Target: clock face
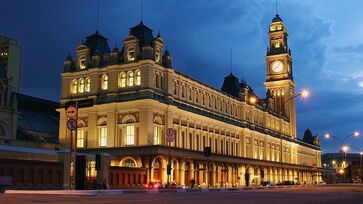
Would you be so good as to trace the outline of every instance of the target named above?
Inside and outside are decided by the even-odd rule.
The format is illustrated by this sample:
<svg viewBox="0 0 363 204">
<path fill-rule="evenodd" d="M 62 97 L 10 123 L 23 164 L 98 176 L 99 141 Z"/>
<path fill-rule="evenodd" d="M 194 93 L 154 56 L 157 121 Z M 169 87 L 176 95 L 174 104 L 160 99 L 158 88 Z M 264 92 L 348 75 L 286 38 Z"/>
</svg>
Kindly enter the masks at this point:
<svg viewBox="0 0 363 204">
<path fill-rule="evenodd" d="M 273 62 L 272 61 L 271 68 L 272 71 L 277 73 L 278 72 L 282 71 L 283 69 L 283 62 L 282 62 L 278 60 L 277 60 Z"/>
</svg>

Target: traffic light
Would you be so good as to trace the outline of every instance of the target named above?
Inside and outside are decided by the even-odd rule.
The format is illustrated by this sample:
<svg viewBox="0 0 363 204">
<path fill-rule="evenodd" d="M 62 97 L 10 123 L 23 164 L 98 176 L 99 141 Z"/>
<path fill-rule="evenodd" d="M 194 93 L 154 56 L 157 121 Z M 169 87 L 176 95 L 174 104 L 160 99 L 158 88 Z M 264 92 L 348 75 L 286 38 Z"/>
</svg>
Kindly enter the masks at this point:
<svg viewBox="0 0 363 204">
<path fill-rule="evenodd" d="M 211 155 L 211 147 L 204 147 L 205 158 L 206 157 L 210 157 Z"/>
</svg>

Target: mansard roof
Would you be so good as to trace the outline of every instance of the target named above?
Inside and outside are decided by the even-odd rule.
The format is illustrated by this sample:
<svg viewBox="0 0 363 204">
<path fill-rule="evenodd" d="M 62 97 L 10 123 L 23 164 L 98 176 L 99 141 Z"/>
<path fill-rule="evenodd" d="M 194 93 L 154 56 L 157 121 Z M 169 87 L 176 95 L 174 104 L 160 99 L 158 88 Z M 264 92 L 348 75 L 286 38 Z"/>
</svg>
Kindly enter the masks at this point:
<svg viewBox="0 0 363 204">
<path fill-rule="evenodd" d="M 236 77 L 231 73 L 229 73 L 231 74 L 224 78 L 224 83 L 223 83 L 221 91 L 222 91 L 231 95 L 238 98 L 238 94 L 241 88 L 237 77 Z"/>
<path fill-rule="evenodd" d="M 87 37 L 86 40 L 85 44 L 90 50 L 90 54 L 93 55 L 96 53 L 97 50 L 98 54 L 103 55 L 106 53 L 109 53 L 110 51 L 108 44 L 108 39 L 101 35 L 98 30 L 95 33 Z"/>
<path fill-rule="evenodd" d="M 136 37 L 139 41 L 139 46 L 142 47 L 146 45 L 150 45 L 151 46 L 154 39 L 153 35 L 153 31 L 145 25 L 144 25 L 142 21 L 139 24 L 131 28 L 130 29 L 130 35 L 132 35 Z"/>
</svg>

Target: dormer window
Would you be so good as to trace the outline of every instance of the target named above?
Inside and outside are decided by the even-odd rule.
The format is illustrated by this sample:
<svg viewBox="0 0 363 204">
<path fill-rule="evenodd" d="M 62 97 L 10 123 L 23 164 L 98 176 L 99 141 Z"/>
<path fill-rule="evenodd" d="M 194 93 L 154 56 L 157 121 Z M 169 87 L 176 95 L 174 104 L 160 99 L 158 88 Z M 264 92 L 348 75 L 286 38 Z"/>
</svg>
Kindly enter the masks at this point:
<svg viewBox="0 0 363 204">
<path fill-rule="evenodd" d="M 128 47 L 127 53 L 127 57 L 128 61 L 134 61 L 135 59 L 135 48 L 134 47 L 130 47 L 129 49 Z"/>
<path fill-rule="evenodd" d="M 158 63 L 160 63 L 161 55 L 160 49 L 156 49 L 155 54 L 155 61 Z"/>
<path fill-rule="evenodd" d="M 80 69 L 82 70 L 86 68 L 86 60 L 85 56 L 81 56 L 83 57 L 80 57 L 79 62 Z"/>
</svg>

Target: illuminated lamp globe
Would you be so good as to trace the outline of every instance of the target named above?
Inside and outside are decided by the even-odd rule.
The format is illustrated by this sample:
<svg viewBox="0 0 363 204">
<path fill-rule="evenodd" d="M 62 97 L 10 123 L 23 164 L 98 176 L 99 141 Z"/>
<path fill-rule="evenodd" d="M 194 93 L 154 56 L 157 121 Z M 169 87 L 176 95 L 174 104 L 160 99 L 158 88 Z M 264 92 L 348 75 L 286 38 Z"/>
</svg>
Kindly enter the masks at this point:
<svg viewBox="0 0 363 204">
<path fill-rule="evenodd" d="M 307 90 L 302 90 L 300 93 L 303 98 L 308 98 L 310 94 L 311 93 Z"/>
</svg>

